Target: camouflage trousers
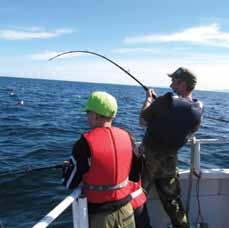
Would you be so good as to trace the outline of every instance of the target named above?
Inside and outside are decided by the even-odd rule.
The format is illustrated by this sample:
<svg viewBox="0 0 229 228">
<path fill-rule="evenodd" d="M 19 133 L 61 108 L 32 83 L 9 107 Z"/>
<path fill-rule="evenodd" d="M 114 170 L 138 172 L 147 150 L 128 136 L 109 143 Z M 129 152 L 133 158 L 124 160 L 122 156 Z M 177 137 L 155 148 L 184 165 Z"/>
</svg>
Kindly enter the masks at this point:
<svg viewBox="0 0 229 228">
<path fill-rule="evenodd" d="M 145 173 L 144 172 L 143 186 L 147 191 L 148 193 L 153 184 L 154 184 L 157 191 L 162 204 L 166 212 L 170 218 L 172 224 L 174 228 L 190 228 L 189 223 L 181 199 L 181 193 L 179 180 L 177 174 L 172 177 L 150 178 L 150 176 Z"/>
</svg>

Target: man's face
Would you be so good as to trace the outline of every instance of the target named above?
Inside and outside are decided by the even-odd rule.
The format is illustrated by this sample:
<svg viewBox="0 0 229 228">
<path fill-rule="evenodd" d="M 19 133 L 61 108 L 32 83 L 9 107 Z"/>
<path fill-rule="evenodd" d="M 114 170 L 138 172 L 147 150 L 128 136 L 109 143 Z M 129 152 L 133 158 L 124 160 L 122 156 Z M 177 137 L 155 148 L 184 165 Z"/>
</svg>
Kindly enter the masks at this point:
<svg viewBox="0 0 229 228">
<path fill-rule="evenodd" d="M 173 91 L 179 95 L 179 89 L 181 81 L 175 78 L 171 78 L 172 82 L 170 86 Z"/>
<path fill-rule="evenodd" d="M 175 78 L 172 78 L 172 82 L 170 86 L 174 92 L 178 95 L 182 96 L 187 89 L 187 85 L 186 82 L 180 80 Z"/>
</svg>

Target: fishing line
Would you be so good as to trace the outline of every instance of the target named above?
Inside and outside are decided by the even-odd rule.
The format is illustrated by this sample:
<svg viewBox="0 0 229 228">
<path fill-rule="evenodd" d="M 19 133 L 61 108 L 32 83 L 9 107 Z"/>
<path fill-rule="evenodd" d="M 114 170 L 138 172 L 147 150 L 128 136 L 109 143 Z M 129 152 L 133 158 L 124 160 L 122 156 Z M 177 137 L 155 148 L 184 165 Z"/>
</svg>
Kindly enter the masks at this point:
<svg viewBox="0 0 229 228">
<path fill-rule="evenodd" d="M 63 168 L 63 164 L 56 164 L 58 165 L 54 165 L 41 167 L 36 168 L 29 166 L 25 169 L 21 170 L 11 170 L 3 172 L 0 173 L 0 177 L 2 177 L 10 175 L 14 175 L 27 174 L 33 172 L 39 171 L 52 169 L 56 169 Z"/>
<path fill-rule="evenodd" d="M 100 57 L 108 61 L 116 66 L 127 74 L 139 84 L 143 87 L 145 91 L 148 91 L 148 87 L 143 84 L 135 77 L 125 69 L 118 64 L 112 60 L 102 55 L 95 52 L 89 51 L 76 50 L 74 51 L 69 51 L 61 53 L 49 59 L 49 61 L 50 61 L 60 56 L 73 53 L 83 53 L 95 55 Z"/>
<path fill-rule="evenodd" d="M 227 123 L 229 123 L 229 120 L 228 120 L 221 118 L 217 118 L 208 116 L 204 116 L 203 118 L 212 119 L 210 120 L 215 120 Z"/>
</svg>

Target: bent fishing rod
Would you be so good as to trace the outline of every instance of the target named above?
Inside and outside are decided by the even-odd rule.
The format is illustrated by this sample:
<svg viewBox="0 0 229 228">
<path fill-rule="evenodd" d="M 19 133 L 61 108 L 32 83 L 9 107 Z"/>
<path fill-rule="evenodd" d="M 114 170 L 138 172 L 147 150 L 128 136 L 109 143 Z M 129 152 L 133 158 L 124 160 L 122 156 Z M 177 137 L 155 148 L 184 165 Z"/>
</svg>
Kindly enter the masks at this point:
<svg viewBox="0 0 229 228">
<path fill-rule="evenodd" d="M 63 52 L 59 54 L 50 58 L 49 61 L 53 60 L 54 59 L 67 54 L 78 53 L 84 53 L 88 54 L 95 55 L 104 59 L 108 61 L 116 66 L 127 74 L 139 84 L 143 87 L 145 91 L 148 91 L 150 89 L 142 83 L 134 76 L 128 71 L 118 64 L 112 60 L 105 56 L 98 53 L 92 51 L 80 50 L 75 50 L 71 51 Z M 206 116 L 204 117 L 213 120 L 215 120 L 223 122 L 225 122 L 229 123 L 229 120 L 226 120 L 222 118 L 218 118 Z"/>
<path fill-rule="evenodd" d="M 148 91 L 148 87 L 143 84 L 134 76 L 121 66 L 112 60 L 108 58 L 103 55 L 99 54 L 95 52 L 90 51 L 78 50 L 73 50 L 75 51 L 71 51 L 63 52 L 49 59 L 50 62 L 52 60 L 63 55 L 75 53 L 83 53 L 95 55 L 104 59 L 108 61 L 116 66 L 123 71 L 133 79 L 144 88 L 145 91 Z"/>
</svg>

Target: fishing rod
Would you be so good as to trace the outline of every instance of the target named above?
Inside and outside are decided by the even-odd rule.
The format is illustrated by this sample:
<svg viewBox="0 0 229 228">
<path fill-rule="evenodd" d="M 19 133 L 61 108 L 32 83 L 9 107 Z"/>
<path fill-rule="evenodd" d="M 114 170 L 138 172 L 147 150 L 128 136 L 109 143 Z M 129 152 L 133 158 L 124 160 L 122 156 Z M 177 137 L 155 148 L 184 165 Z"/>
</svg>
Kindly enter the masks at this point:
<svg viewBox="0 0 229 228">
<path fill-rule="evenodd" d="M 77 50 L 73 50 L 75 51 L 71 51 L 63 52 L 49 59 L 50 62 L 52 60 L 63 55 L 75 53 L 83 53 L 95 55 L 100 57 L 108 61 L 116 66 L 127 74 L 139 84 L 143 87 L 145 91 L 148 91 L 148 87 L 143 84 L 135 77 L 125 69 L 118 64 L 112 60 L 108 58 L 103 55 L 99 54 L 95 52 L 89 51 Z"/>
<path fill-rule="evenodd" d="M 83 53 L 95 55 L 100 57 L 110 62 L 116 66 L 127 74 L 139 84 L 143 87 L 145 91 L 148 91 L 149 88 L 142 83 L 134 76 L 121 66 L 112 60 L 108 58 L 103 55 L 99 54 L 95 52 L 82 50 L 75 50 L 71 51 L 63 52 L 59 54 L 58 54 L 55 56 L 50 58 L 49 61 L 50 61 L 63 55 L 75 53 Z M 219 121 L 229 123 L 229 120 L 221 119 L 213 117 L 205 116 L 205 118 Z"/>
<path fill-rule="evenodd" d="M 41 167 L 36 168 L 29 166 L 25 169 L 18 171 L 20 170 L 11 170 L 3 172 L 0 172 L 0 177 L 11 175 L 15 175 L 28 174 L 32 172 L 40 171 L 44 170 L 55 169 L 63 168 L 63 164 L 58 164 L 54 165 Z"/>
</svg>

